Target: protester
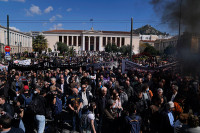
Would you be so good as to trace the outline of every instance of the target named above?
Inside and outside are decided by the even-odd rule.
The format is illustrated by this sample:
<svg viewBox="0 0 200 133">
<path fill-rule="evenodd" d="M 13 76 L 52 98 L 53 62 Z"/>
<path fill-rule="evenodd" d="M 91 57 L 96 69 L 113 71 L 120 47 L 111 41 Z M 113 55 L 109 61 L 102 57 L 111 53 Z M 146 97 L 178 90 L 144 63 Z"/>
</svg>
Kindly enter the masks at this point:
<svg viewBox="0 0 200 133">
<path fill-rule="evenodd" d="M 123 122 L 127 117 L 136 116 L 141 117 L 139 124 L 140 131 L 147 133 L 172 131 L 174 127 L 172 123 L 177 121 L 182 113 L 187 113 L 192 109 L 195 115 L 199 116 L 200 112 L 199 77 L 198 73 L 194 77 L 181 75 L 180 71 L 171 67 L 159 67 L 162 63 L 154 57 L 149 57 L 141 61 L 136 60 L 133 56 L 135 66 L 131 66 L 129 70 L 122 71 L 122 59 L 129 59 L 120 55 L 114 56 L 111 54 L 103 52 L 90 53 L 86 52 L 85 54 L 60 58 L 51 57 L 47 58 L 42 56 L 31 59 L 31 65 L 28 67 L 10 63 L 8 71 L 2 69 L 0 76 L 0 103 L 2 108 L 1 115 L 6 114 L 12 116 L 16 127 L 20 127 L 28 133 L 34 132 L 34 127 L 38 130 L 47 132 L 54 128 L 51 132 L 55 132 L 67 129 L 74 131 L 82 131 L 80 125 L 82 116 L 86 116 L 89 125 L 88 129 L 83 131 L 93 132 L 123 132 L 124 127 L 127 127 L 124 131 L 130 132 L 130 124 Z M 112 68 L 111 66 L 112 62 L 119 63 Z M 40 111 L 35 108 L 32 107 L 41 107 Z M 91 113 L 87 114 L 88 106 Z M 133 107 L 136 106 L 132 111 L 129 107 Z M 22 128 L 24 123 L 25 129 Z M 126 126 L 122 124 L 126 123 Z M 168 115 L 170 115 L 170 120 Z"/>
</svg>

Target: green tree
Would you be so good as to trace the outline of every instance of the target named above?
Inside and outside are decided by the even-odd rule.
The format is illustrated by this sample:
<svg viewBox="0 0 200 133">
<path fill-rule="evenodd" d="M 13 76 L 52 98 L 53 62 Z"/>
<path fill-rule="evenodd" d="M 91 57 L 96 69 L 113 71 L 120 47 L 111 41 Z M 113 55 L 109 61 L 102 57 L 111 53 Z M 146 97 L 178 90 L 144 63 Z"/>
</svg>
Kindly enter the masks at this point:
<svg viewBox="0 0 200 133">
<path fill-rule="evenodd" d="M 152 46 L 149 45 L 149 44 L 145 44 L 148 46 L 144 49 L 144 52 L 149 54 L 152 55 L 158 55 L 159 52 Z"/>
<path fill-rule="evenodd" d="M 164 49 L 164 54 L 169 55 L 175 54 L 175 53 L 176 50 L 174 46 L 170 45 Z"/>
<path fill-rule="evenodd" d="M 114 52 L 115 53 L 119 51 L 117 46 L 114 42 L 111 47 L 113 53 Z"/>
<path fill-rule="evenodd" d="M 108 52 L 112 52 L 112 47 L 111 43 L 108 43 L 105 47 L 105 51 Z"/>
<path fill-rule="evenodd" d="M 50 48 L 48 48 L 48 52 L 52 52 L 52 49 Z"/>
<path fill-rule="evenodd" d="M 65 43 L 59 42 L 55 43 L 57 44 L 57 50 L 60 51 L 61 55 L 63 52 L 67 52 L 69 48 L 68 47 Z"/>
<path fill-rule="evenodd" d="M 114 42 L 113 44 L 109 43 L 105 46 L 105 51 L 108 52 L 114 52 L 115 53 L 119 51 L 117 46 Z"/>
<path fill-rule="evenodd" d="M 35 52 L 39 52 L 41 55 L 42 51 L 43 51 L 47 49 L 47 39 L 44 39 L 46 38 L 42 35 L 40 35 L 36 36 L 33 40 L 33 48 Z"/>
<path fill-rule="evenodd" d="M 120 47 L 119 51 L 120 51 L 122 55 L 126 55 L 130 54 L 130 52 L 131 46 L 129 45 L 124 45 Z"/>
<path fill-rule="evenodd" d="M 73 46 L 69 48 L 68 52 L 69 56 L 75 56 L 75 50 Z"/>
</svg>

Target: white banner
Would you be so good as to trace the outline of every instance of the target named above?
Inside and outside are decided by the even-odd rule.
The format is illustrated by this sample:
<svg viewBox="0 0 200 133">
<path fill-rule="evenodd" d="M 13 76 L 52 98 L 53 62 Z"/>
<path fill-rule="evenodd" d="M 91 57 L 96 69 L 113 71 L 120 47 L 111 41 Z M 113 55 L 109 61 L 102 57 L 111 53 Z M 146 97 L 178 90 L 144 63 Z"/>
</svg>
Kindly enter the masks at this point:
<svg viewBox="0 0 200 133">
<path fill-rule="evenodd" d="M 0 64 L 0 69 L 2 72 L 5 67 L 7 71 L 8 70 L 8 66 L 6 65 Z"/>
<path fill-rule="evenodd" d="M 112 62 L 107 62 L 95 63 L 87 65 L 86 69 L 87 71 L 90 67 L 94 67 L 95 70 L 100 69 L 101 69 L 102 65 L 103 66 L 106 68 L 114 69 L 113 68 L 113 67 L 117 67 L 118 66 L 118 62 L 116 61 Z"/>
<path fill-rule="evenodd" d="M 15 64 L 24 65 L 30 65 L 31 63 L 31 59 L 26 59 L 28 60 L 15 60 L 14 62 Z"/>
</svg>

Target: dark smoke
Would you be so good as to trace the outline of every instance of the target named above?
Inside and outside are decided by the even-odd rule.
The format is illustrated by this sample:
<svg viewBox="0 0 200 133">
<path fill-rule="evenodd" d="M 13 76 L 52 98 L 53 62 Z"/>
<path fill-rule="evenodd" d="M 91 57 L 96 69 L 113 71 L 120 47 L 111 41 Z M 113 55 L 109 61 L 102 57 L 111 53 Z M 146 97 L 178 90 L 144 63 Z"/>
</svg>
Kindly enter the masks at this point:
<svg viewBox="0 0 200 133">
<path fill-rule="evenodd" d="M 182 34 L 180 39 L 178 42 L 177 52 L 178 58 L 181 63 L 182 69 L 182 73 L 187 75 L 191 74 L 195 75 L 200 73 L 200 0 L 151 0 L 151 2 L 150 2 L 154 7 L 155 12 L 161 17 L 162 23 L 166 23 L 170 28 L 173 32 L 178 32 L 179 28 L 179 22 L 181 19 L 181 32 Z M 194 42 L 194 36 L 199 39 L 197 40 L 199 41 Z M 192 50 L 191 46 L 194 46 L 194 44 L 198 46 Z M 199 49 L 196 51 L 194 50 Z"/>
<path fill-rule="evenodd" d="M 199 33 L 200 31 L 200 0 L 152 0 L 151 1 L 150 3 L 154 5 L 154 8 L 157 14 L 161 15 L 162 21 L 164 23 L 168 23 L 169 25 L 172 29 L 176 29 L 178 32 L 178 28 L 180 17 L 181 19 L 181 26 L 183 31 L 191 32 L 195 33 L 193 32 Z M 181 4 L 181 9 L 180 11 L 180 6 Z M 182 1 L 182 4 L 179 3 Z"/>
</svg>

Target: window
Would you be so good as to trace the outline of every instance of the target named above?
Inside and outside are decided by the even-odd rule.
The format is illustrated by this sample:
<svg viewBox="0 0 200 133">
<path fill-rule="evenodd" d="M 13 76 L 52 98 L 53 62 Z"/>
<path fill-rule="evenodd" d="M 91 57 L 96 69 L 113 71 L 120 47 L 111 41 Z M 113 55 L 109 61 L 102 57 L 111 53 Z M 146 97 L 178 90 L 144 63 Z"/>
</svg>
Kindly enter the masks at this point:
<svg viewBox="0 0 200 133">
<path fill-rule="evenodd" d="M 120 38 L 118 36 L 117 41 L 117 46 L 120 47 Z"/>
<path fill-rule="evenodd" d="M 67 36 L 64 36 L 64 43 L 67 44 Z"/>
<path fill-rule="evenodd" d="M 81 36 L 78 36 L 78 46 L 81 46 L 82 43 Z"/>
<path fill-rule="evenodd" d="M 73 36 L 73 41 L 74 39 L 73 45 L 76 46 L 77 40 L 76 36 Z"/>
<path fill-rule="evenodd" d="M 69 36 L 69 46 L 73 45 L 72 44 L 72 36 Z"/>
<path fill-rule="evenodd" d="M 116 44 L 115 39 L 115 37 L 112 37 L 112 43 L 115 44 Z"/>
<path fill-rule="evenodd" d="M 122 38 L 121 42 L 122 46 L 125 44 L 125 38 Z"/>
<path fill-rule="evenodd" d="M 103 46 L 107 45 L 106 44 L 106 37 L 103 37 Z"/>
<path fill-rule="evenodd" d="M 59 36 L 59 42 L 62 42 L 62 36 Z"/>
<path fill-rule="evenodd" d="M 88 49 L 88 42 L 89 44 L 88 36 L 85 36 L 85 51 L 89 50 Z"/>
<path fill-rule="evenodd" d="M 99 37 L 96 37 L 96 51 L 99 51 Z"/>
<path fill-rule="evenodd" d="M 109 43 L 111 43 L 111 37 L 108 37 L 107 44 L 106 45 Z"/>
</svg>

